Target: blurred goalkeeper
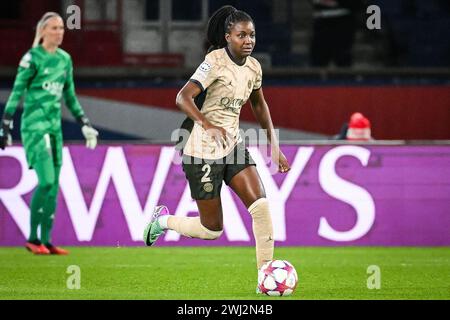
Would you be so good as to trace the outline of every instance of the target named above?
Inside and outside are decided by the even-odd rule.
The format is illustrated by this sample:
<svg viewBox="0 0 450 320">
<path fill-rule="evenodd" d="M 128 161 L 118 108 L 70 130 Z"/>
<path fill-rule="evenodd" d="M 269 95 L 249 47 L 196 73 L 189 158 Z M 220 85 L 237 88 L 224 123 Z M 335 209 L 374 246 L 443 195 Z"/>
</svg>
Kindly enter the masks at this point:
<svg viewBox="0 0 450 320">
<path fill-rule="evenodd" d="M 207 37 L 211 47 L 203 62 L 191 78 L 177 95 L 177 106 L 188 116 L 181 127 L 189 133 L 178 146 L 183 152 L 183 169 L 189 182 L 192 198 L 196 200 L 200 215 L 196 217 L 179 217 L 169 214 L 167 207 L 158 206 L 144 232 L 144 242 L 150 246 L 167 230 L 173 230 L 187 237 L 211 240 L 219 238 L 223 232 L 223 214 L 220 194 L 223 181 L 236 193 L 247 208 L 252 218 L 252 225 L 256 246 L 257 269 L 273 258 L 274 246 L 273 231 L 271 215 L 263 184 L 239 130 L 239 117 L 241 108 L 248 99 L 251 103 L 252 110 L 261 127 L 265 129 L 271 146 L 273 161 L 277 166 L 279 172 L 284 173 L 290 170 L 290 165 L 281 151 L 276 137 L 268 106 L 264 98 L 262 87 L 262 71 L 259 62 L 251 56 L 256 41 L 255 28 L 252 18 L 246 13 L 231 6 L 224 6 L 215 12 L 208 22 Z"/>
<path fill-rule="evenodd" d="M 70 55 L 59 47 L 62 43 L 64 32 L 64 24 L 62 19 L 57 13 L 47 12 L 38 22 L 33 46 L 23 57 L 20 62 L 12 93 L 9 98 L 2 118 L 0 132 L 0 148 L 3 149 L 7 146 L 12 144 L 11 131 L 13 127 L 13 116 L 22 97 L 25 93 L 24 108 L 21 124 L 21 136 L 29 167 L 35 170 L 38 178 L 38 185 L 33 195 L 31 203 L 30 234 L 25 247 L 34 254 L 49 254 L 66 255 L 68 251 L 51 244 L 51 234 L 57 202 L 57 196 L 59 185 L 59 177 L 62 164 L 62 156 L 63 140 L 61 126 L 61 97 L 64 97 L 67 106 L 80 125 L 83 134 L 86 139 L 86 146 L 91 149 L 96 148 L 98 132 L 91 125 L 77 99 L 75 93 L 73 78 L 73 67 Z M 39 240 L 37 232 L 39 224 L 41 231 Z"/>
</svg>

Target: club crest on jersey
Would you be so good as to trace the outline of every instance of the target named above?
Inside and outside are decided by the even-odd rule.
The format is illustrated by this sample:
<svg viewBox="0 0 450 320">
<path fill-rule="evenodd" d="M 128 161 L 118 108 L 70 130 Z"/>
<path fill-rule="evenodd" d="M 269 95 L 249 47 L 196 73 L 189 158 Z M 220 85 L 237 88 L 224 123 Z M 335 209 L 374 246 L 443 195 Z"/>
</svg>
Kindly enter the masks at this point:
<svg viewBox="0 0 450 320">
<path fill-rule="evenodd" d="M 204 191 L 209 193 L 210 192 L 214 191 L 213 190 L 213 184 L 208 182 L 209 183 L 205 183 L 203 187 Z"/>
</svg>

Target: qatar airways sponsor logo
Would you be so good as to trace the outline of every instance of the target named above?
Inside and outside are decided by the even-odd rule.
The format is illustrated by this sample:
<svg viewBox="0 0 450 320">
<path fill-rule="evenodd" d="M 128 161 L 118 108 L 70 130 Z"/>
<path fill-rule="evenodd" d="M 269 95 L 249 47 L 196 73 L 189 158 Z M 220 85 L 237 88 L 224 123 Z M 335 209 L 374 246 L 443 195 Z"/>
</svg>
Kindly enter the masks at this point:
<svg viewBox="0 0 450 320">
<path fill-rule="evenodd" d="M 48 92 L 52 95 L 57 97 L 59 98 L 62 96 L 62 92 L 64 88 L 64 84 L 58 82 L 54 82 L 46 81 L 42 84 L 42 88 Z"/>
<path fill-rule="evenodd" d="M 103 206 L 108 201 L 107 190 L 110 185 L 114 185 L 121 211 L 124 215 L 132 241 L 141 241 L 143 230 L 150 218 L 154 207 L 159 204 L 163 188 L 168 181 L 169 173 L 177 156 L 176 150 L 172 147 L 161 147 L 156 168 L 147 172 L 153 177 L 143 208 L 138 196 L 137 184 L 133 179 L 125 150 L 122 146 L 109 146 L 102 162 L 97 165 L 100 174 L 92 193 L 92 199 L 89 206 L 83 195 L 83 187 L 80 183 L 78 173 L 84 169 L 75 165 L 70 151 L 67 147 L 63 149 L 64 163 L 61 171 L 60 190 L 66 204 L 69 216 L 78 241 L 90 242 L 93 238 L 98 219 Z M 371 230 L 375 220 L 375 205 L 373 197 L 366 189 L 342 178 L 336 172 L 336 163 L 342 156 L 354 157 L 363 167 L 367 166 L 371 151 L 361 146 L 338 146 L 328 151 L 322 156 L 318 170 L 320 186 L 328 195 L 351 206 L 356 216 L 354 225 L 347 230 L 337 230 L 328 222 L 326 217 L 320 217 L 317 233 L 320 237 L 337 242 L 353 241 L 362 238 Z M 274 237 L 276 241 L 286 241 L 286 204 L 292 195 L 293 190 L 315 151 L 315 147 L 305 146 L 297 149 L 291 164 L 291 169 L 285 176 L 282 183 L 278 184 L 257 147 L 250 147 L 249 150 L 258 167 L 258 171 L 264 184 L 271 209 L 274 228 Z M 0 157 L 10 157 L 16 160 L 21 168 L 21 175 L 16 184 L 0 190 L 0 200 L 25 237 L 29 235 L 29 207 L 23 197 L 36 187 L 37 181 L 36 174 L 28 168 L 23 147 L 11 147 L 0 153 Z M 229 188 L 223 188 L 221 193 L 224 219 L 224 236 L 230 241 L 251 241 L 252 231 L 246 227 Z M 171 211 L 177 216 L 186 216 L 191 212 L 198 212 L 196 203 L 191 197 L 188 183 L 183 181 L 169 187 L 182 189 L 181 196 Z M 164 237 L 164 241 L 175 242 L 180 241 L 180 235 L 170 230 Z"/>
<path fill-rule="evenodd" d="M 224 97 L 220 99 L 219 104 L 219 105 L 223 106 L 226 110 L 239 114 L 242 106 L 245 102 L 243 99 Z"/>
</svg>

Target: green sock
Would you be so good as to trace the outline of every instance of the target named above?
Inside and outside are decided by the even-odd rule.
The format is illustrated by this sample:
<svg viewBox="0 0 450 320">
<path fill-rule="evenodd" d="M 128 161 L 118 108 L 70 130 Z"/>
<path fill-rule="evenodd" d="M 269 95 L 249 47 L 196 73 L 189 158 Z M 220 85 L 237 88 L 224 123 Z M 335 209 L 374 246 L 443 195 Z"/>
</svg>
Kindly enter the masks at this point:
<svg viewBox="0 0 450 320">
<path fill-rule="evenodd" d="M 29 241 L 37 240 L 37 227 L 41 224 L 41 242 L 45 244 L 50 241 L 50 235 L 53 224 L 53 218 L 56 205 L 56 198 L 58 189 L 58 185 L 60 166 L 54 167 L 53 163 L 53 159 L 49 157 L 36 162 L 33 166 L 36 172 L 38 179 L 38 186 L 34 193 L 31 204 L 31 211 L 30 224 L 31 224 Z"/>
<path fill-rule="evenodd" d="M 53 225 L 53 214 L 51 215 L 46 215 L 43 220 L 42 222 L 41 229 L 41 240 L 44 245 L 46 245 L 50 243 L 50 236 Z"/>
<path fill-rule="evenodd" d="M 56 202 L 56 198 L 51 197 L 50 195 L 48 200 L 47 198 L 47 202 L 44 211 L 44 213 L 41 226 L 41 239 L 42 243 L 46 245 L 50 243 L 51 237 L 51 233 L 53 226 L 55 212 Z"/>
<path fill-rule="evenodd" d="M 45 201 L 47 191 L 44 189 L 38 186 L 33 195 L 31 203 L 30 232 L 28 241 L 31 242 L 38 240 L 37 230 L 39 225 L 41 224 L 42 217 L 44 212 L 43 205 Z"/>
<path fill-rule="evenodd" d="M 53 226 L 54 219 L 57 203 L 57 197 L 59 186 L 59 175 L 61 167 L 55 167 L 54 170 L 55 175 L 55 179 L 53 184 L 47 194 L 47 198 L 44 207 L 44 213 L 42 221 L 41 230 L 41 239 L 42 243 L 46 245 L 51 242 L 51 233 Z"/>
</svg>

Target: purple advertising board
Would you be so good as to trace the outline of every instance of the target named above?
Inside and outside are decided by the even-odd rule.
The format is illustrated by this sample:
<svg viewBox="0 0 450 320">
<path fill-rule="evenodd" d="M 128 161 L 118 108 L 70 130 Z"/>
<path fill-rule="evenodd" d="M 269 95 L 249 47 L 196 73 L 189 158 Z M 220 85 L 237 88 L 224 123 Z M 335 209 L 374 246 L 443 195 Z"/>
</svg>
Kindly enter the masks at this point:
<svg viewBox="0 0 450 320">
<path fill-rule="evenodd" d="M 450 146 L 310 145 L 301 146 L 285 145 L 282 148 L 291 165 L 291 170 L 286 174 L 272 174 L 261 152 L 255 147 L 248 148 L 255 160 L 269 200 L 274 228 L 274 237 L 278 246 L 450 246 Z M 164 204 L 177 216 L 199 215 L 176 152 L 170 145 L 101 145 L 94 151 L 85 149 L 83 145 L 72 145 L 64 147 L 64 163 L 61 173 L 58 203 L 53 232 L 53 242 L 62 245 L 115 246 L 142 246 L 142 233 L 155 205 Z M 28 170 L 22 146 L 15 146 L 0 152 L 0 246 L 23 245 L 29 233 L 29 205 L 37 180 L 34 170 Z M 206 241 L 181 237 L 172 231 L 167 232 L 157 243 L 162 246 L 207 246 L 254 245 L 250 215 L 237 196 L 225 184 L 221 194 L 224 218 L 224 232 L 219 240 Z"/>
</svg>

